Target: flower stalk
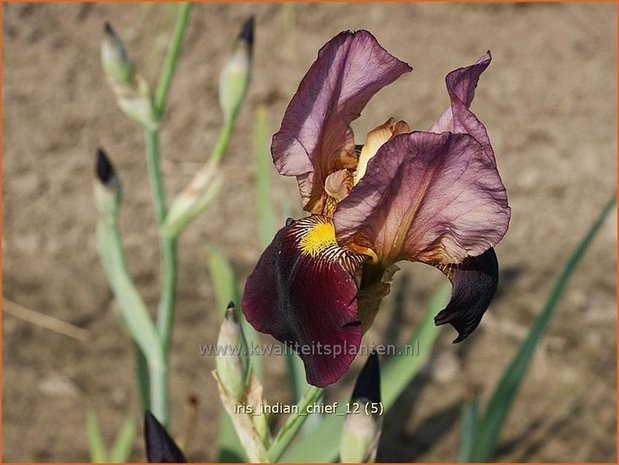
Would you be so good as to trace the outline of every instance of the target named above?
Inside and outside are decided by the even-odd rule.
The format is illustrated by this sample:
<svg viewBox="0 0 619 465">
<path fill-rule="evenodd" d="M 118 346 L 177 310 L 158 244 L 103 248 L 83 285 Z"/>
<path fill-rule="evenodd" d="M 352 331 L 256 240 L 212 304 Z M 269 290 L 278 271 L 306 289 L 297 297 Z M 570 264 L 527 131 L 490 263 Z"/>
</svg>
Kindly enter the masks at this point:
<svg viewBox="0 0 619 465">
<path fill-rule="evenodd" d="M 168 416 L 167 398 L 167 367 L 159 333 L 151 319 L 145 304 L 136 289 L 128 273 L 121 238 L 118 219 L 118 212 L 120 204 L 120 182 L 108 157 L 103 150 L 97 152 L 96 175 L 94 183 L 95 201 L 99 214 L 97 225 L 97 243 L 106 276 L 119 303 L 121 320 L 127 330 L 146 360 L 149 373 L 149 382 L 148 389 L 153 400 L 152 409 L 155 415 L 162 420 Z M 140 385 L 140 390 L 145 398 L 145 386 Z"/>
<path fill-rule="evenodd" d="M 251 78 L 252 55 L 254 32 L 254 18 L 250 17 L 244 25 L 234 44 L 234 48 L 220 75 L 219 90 L 219 100 L 223 118 L 223 123 L 215 145 L 207 161 L 195 175 L 187 186 L 172 202 L 168 216 L 162 228 L 163 234 L 168 237 L 176 237 L 195 219 L 207 208 L 219 192 L 223 184 L 223 177 L 219 169 L 219 165 L 225 154 L 231 139 L 239 112 L 244 101 Z"/>
<path fill-rule="evenodd" d="M 121 109 L 144 128 L 145 147 L 149 179 L 156 219 L 160 229 L 164 222 L 167 214 L 165 190 L 160 164 L 159 129 L 167 97 L 180 54 L 182 43 L 185 36 L 191 7 L 190 3 L 180 3 L 170 44 L 154 97 L 147 82 L 137 71 L 122 42 L 109 24 L 105 24 L 105 37 L 101 47 L 101 60 L 104 71 Z M 169 387 L 168 376 L 169 354 L 173 323 L 177 274 L 177 247 L 176 240 L 160 234 L 161 278 L 161 291 L 155 327 L 127 272 L 123 256 L 114 260 L 115 269 L 107 275 L 113 289 L 120 273 L 122 277 L 121 284 L 128 288 L 133 300 L 121 305 L 128 314 L 137 306 L 143 308 L 142 323 L 157 334 L 151 336 L 148 351 L 139 340 L 140 327 L 129 331 L 139 347 L 138 360 L 140 391 L 143 405 L 148 400 L 153 412 L 163 426 L 167 425 L 169 409 Z M 109 215 L 104 216 L 105 226 L 100 234 L 110 250 L 102 251 L 102 261 L 110 261 L 108 253 L 119 255 L 121 249 L 120 236 L 116 218 Z M 96 197 L 101 198 L 100 190 L 95 186 Z M 115 290 L 118 299 L 120 290 Z M 108 201 L 107 209 L 113 205 Z"/>
<path fill-rule="evenodd" d="M 308 417 L 307 411 L 309 406 L 317 402 L 324 390 L 314 386 L 309 386 L 305 393 L 297 404 L 298 408 L 298 413 L 290 415 L 273 440 L 268 452 L 268 457 L 271 462 L 277 462 L 305 421 Z"/>
</svg>

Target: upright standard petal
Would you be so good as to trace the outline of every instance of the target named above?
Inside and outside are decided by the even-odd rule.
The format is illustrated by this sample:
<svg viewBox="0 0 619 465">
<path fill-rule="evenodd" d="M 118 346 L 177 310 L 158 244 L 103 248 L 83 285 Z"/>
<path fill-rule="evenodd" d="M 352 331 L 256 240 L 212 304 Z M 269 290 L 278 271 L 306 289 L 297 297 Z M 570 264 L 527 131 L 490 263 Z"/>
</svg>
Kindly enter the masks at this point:
<svg viewBox="0 0 619 465">
<path fill-rule="evenodd" d="M 255 269 L 247 280 L 242 301 L 242 309 L 248 321 L 259 331 L 268 333 L 298 352 L 305 365 L 307 379 L 310 384 L 322 387 L 334 383 L 345 373 L 357 352 L 361 341 L 362 329 L 357 313 L 355 274 L 366 258 L 337 246 L 333 224 L 329 218 L 315 215 L 296 221 L 291 221 L 277 233 L 273 241 L 263 253 Z"/>
<path fill-rule="evenodd" d="M 370 160 L 366 174 L 338 206 L 334 218 L 338 241 L 341 246 L 351 244 L 372 249 L 377 255 L 381 264 L 386 267 L 402 259 L 425 262 L 436 266 L 462 263 L 466 257 L 480 255 L 500 241 L 507 231 L 510 213 L 505 190 L 493 160 L 489 159 L 478 141 L 466 134 L 416 132 L 397 136 L 382 146 L 377 155 Z"/>
<path fill-rule="evenodd" d="M 466 133 L 474 137 L 482 146 L 489 157 L 494 159 L 494 154 L 485 127 L 469 109 L 474 97 L 479 78 L 489 65 L 491 61 L 491 55 L 488 50 L 475 64 L 454 70 L 447 75 L 445 79 L 447 89 L 450 99 L 450 106 L 431 127 L 428 131 L 439 133 L 443 132 Z"/>
<path fill-rule="evenodd" d="M 391 83 L 404 73 L 413 70 L 410 66 L 389 54 L 368 31 L 362 30 L 355 32 L 342 32 L 319 50 L 318 57 L 301 82 L 285 113 L 280 130 L 274 135 L 271 150 L 275 165 L 280 175 L 297 176 L 305 210 L 321 215 L 325 202 L 324 182 L 329 174 L 344 168 L 353 169 L 357 164 L 353 134 L 349 124 L 357 118 L 371 97 L 383 87 Z"/>
</svg>

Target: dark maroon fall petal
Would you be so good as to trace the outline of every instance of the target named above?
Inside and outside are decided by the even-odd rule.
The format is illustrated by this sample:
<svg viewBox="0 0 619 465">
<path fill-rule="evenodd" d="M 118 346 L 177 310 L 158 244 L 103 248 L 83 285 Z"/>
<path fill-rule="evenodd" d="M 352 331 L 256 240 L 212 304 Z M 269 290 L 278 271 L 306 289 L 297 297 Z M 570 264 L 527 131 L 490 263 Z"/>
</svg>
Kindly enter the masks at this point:
<svg viewBox="0 0 619 465">
<path fill-rule="evenodd" d="M 254 270 L 247 280 L 242 301 L 242 308 L 247 320 L 259 331 L 268 333 L 298 352 L 305 365 L 307 379 L 310 384 L 323 387 L 335 382 L 344 374 L 355 357 L 361 341 L 362 330 L 357 314 L 357 288 L 354 275 L 365 260 L 365 256 L 352 253 L 337 246 L 333 225 L 329 218 L 314 215 L 297 221 L 291 221 L 277 233 L 274 239 L 261 256 Z"/>
<path fill-rule="evenodd" d="M 150 411 L 145 411 L 144 425 L 145 443 L 148 462 L 153 463 L 185 463 L 186 460 L 182 452 L 164 428 Z"/>
<path fill-rule="evenodd" d="M 453 342 L 461 342 L 476 329 L 489 306 L 498 286 L 498 262 L 494 249 L 490 248 L 480 256 L 467 258 L 461 264 L 452 266 L 444 270 L 445 274 L 449 277 L 453 285 L 450 303 L 435 318 L 436 325 L 451 324 L 458 332 L 458 336 Z"/>
<path fill-rule="evenodd" d="M 353 136 L 350 123 L 359 117 L 362 110 L 373 95 L 403 74 L 412 70 L 410 66 L 389 54 L 368 31 L 362 30 L 354 32 L 342 32 L 321 48 L 315 61 L 301 82 L 285 113 L 280 130 L 274 135 L 271 150 L 275 165 L 280 175 L 297 176 L 305 210 L 317 214 L 323 213 L 325 197 L 324 184 L 326 177 L 331 173 L 344 168 L 355 168 L 357 161 Z"/>
</svg>

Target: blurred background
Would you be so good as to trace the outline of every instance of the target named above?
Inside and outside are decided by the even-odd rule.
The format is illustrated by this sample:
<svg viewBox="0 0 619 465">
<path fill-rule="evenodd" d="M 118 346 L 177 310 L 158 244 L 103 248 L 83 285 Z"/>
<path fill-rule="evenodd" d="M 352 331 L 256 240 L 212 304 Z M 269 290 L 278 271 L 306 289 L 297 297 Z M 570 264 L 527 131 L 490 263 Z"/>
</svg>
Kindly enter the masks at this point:
<svg viewBox="0 0 619 465">
<path fill-rule="evenodd" d="M 415 68 L 376 96 L 353 127 L 358 139 L 391 116 L 404 119 L 414 128 L 426 129 L 448 105 L 443 76 L 491 50 L 494 60 L 480 81 L 473 110 L 488 128 L 513 212 L 510 231 L 496 249 L 501 267 L 500 291 L 477 331 L 463 345 L 452 345 L 454 330 L 444 327 L 429 362 L 386 417 L 378 461 L 456 461 L 461 401 L 473 389 L 479 389 L 484 402 L 542 305 L 563 262 L 615 190 L 616 158 L 615 5 L 607 4 L 363 4 L 199 4 L 194 7 L 163 124 L 162 152 L 168 197 L 180 191 L 213 148 L 221 118 L 217 101 L 218 75 L 239 29 L 249 14 L 257 16 L 253 81 L 223 168 L 227 179 L 219 200 L 183 234 L 179 242 L 180 270 L 171 370 L 171 430 L 182 430 L 187 418 L 187 398 L 195 395 L 199 402 L 198 423 L 188 454 L 189 460 L 214 460 L 219 404 L 212 376 L 214 360 L 200 356 L 199 344 L 214 343 L 220 320 L 206 266 L 205 243 L 213 243 L 228 255 L 243 282 L 259 256 L 254 189 L 253 113 L 257 103 L 266 105 L 269 135 L 277 130 L 288 101 L 322 45 L 341 30 L 367 28 L 388 51 Z M 146 78 L 155 83 L 175 19 L 173 4 L 58 4 L 54 5 L 4 4 L 3 264 L 4 308 L 17 305 L 63 320 L 87 331 L 85 340 L 77 340 L 4 313 L 3 452 L 5 461 L 88 461 L 84 411 L 95 406 L 108 444 L 115 437 L 128 411 L 140 415 L 134 376 L 132 347 L 113 314 L 113 299 L 96 253 L 92 182 L 95 148 L 105 147 L 125 186 L 120 223 L 130 271 L 150 308 L 158 301 L 159 260 L 155 221 L 150 199 L 141 129 L 121 113 L 100 69 L 99 50 L 104 20 L 112 23 Z M 497 459 L 504 461 L 615 461 L 616 389 L 615 284 L 616 213 L 612 214 L 576 273 L 533 362 L 505 428 Z M 441 273 L 424 265 L 404 264 L 365 342 L 401 343 L 410 336 L 431 294 L 443 280 Z M 277 358 L 268 364 L 264 390 L 269 401 L 287 402 L 284 362 Z M 273 202 L 286 200 L 295 218 L 301 215 L 295 180 L 276 176 L 273 168 Z M 348 393 L 361 359 L 330 393 Z M 145 459 L 140 432 L 132 459 Z"/>
</svg>

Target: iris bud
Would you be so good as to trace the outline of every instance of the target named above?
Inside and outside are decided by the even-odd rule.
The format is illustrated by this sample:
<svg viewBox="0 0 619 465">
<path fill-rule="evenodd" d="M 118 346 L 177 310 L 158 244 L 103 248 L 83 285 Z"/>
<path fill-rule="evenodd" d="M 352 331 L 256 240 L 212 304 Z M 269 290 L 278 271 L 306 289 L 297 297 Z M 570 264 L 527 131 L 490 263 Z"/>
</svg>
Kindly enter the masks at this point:
<svg viewBox="0 0 619 465">
<path fill-rule="evenodd" d="M 144 428 L 145 446 L 148 462 L 153 463 L 185 463 L 186 461 L 184 454 L 166 430 L 151 412 L 147 410 L 144 417 Z"/>
<path fill-rule="evenodd" d="M 340 460 L 344 463 L 374 462 L 382 429 L 382 409 L 380 405 L 381 398 L 380 391 L 380 373 L 378 356 L 374 351 L 368 359 L 357 380 L 349 406 L 349 412 L 345 418 L 342 432 L 340 450 Z"/>
<path fill-rule="evenodd" d="M 226 63 L 220 75 L 219 88 L 219 104 L 224 117 L 224 121 L 229 124 L 234 121 L 244 100 L 251 76 L 252 55 L 254 32 L 254 17 L 252 16 L 245 23 L 240 33 L 235 42 L 233 50 Z"/>
<path fill-rule="evenodd" d="M 134 63 L 129 57 L 124 45 L 108 22 L 104 27 L 105 36 L 101 46 L 101 63 L 107 79 L 116 97 L 118 105 L 124 113 L 147 129 L 156 129 L 157 123 L 151 98 L 151 92 L 147 82 L 136 70 Z"/>
<path fill-rule="evenodd" d="M 245 353 L 245 344 L 242 329 L 236 316 L 234 304 L 231 301 L 225 313 L 225 317 L 221 326 L 217 342 L 218 348 L 216 359 L 216 367 L 217 375 L 223 387 L 234 397 L 238 400 L 242 399 L 245 395 L 247 368 L 247 357 Z"/>
<path fill-rule="evenodd" d="M 132 80 L 135 69 L 134 64 L 130 59 L 122 42 L 115 32 L 110 24 L 106 22 L 104 26 L 105 37 L 101 44 L 101 62 L 106 76 L 112 81 L 122 84 L 129 84 Z"/>
<path fill-rule="evenodd" d="M 121 185 L 119 179 L 116 174 L 113 166 L 106 154 L 102 149 L 98 149 L 96 159 L 94 189 L 95 203 L 100 213 L 103 217 L 108 217 L 113 216 L 117 213 L 121 198 Z"/>
</svg>

